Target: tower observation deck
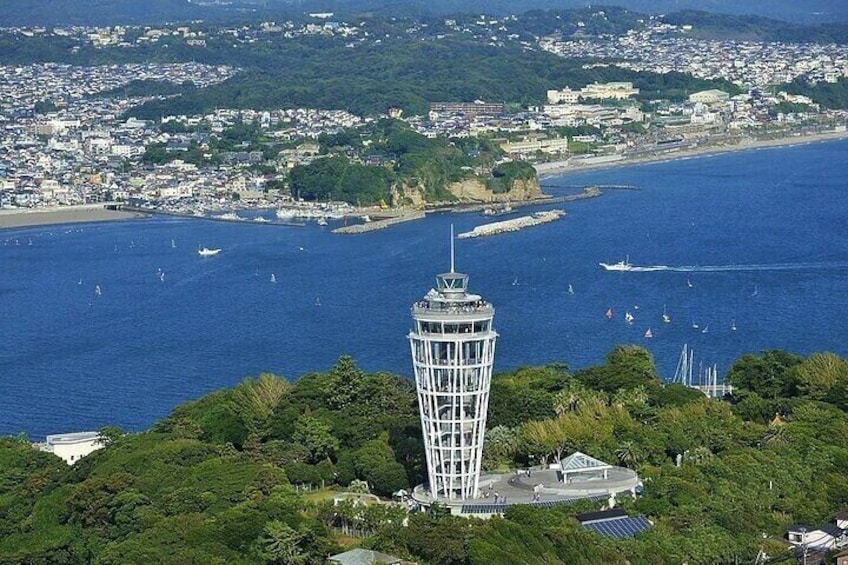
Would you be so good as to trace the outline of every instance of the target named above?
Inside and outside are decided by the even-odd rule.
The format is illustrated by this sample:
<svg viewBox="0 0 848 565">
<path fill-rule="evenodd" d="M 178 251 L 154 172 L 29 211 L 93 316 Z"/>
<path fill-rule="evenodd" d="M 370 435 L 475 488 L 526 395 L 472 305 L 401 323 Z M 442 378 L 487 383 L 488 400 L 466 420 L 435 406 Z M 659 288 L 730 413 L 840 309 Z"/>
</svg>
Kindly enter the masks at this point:
<svg viewBox="0 0 848 565">
<path fill-rule="evenodd" d="M 451 271 L 437 275 L 437 286 L 426 294 L 423 300 L 414 303 L 411 310 L 414 326 L 409 335 L 426 457 L 430 492 L 431 497 L 452 500 L 477 498 L 492 371 L 497 334 L 492 327 L 494 307 L 477 295 L 467 293 L 468 275 L 453 271 L 453 242 L 451 248 Z"/>
</svg>

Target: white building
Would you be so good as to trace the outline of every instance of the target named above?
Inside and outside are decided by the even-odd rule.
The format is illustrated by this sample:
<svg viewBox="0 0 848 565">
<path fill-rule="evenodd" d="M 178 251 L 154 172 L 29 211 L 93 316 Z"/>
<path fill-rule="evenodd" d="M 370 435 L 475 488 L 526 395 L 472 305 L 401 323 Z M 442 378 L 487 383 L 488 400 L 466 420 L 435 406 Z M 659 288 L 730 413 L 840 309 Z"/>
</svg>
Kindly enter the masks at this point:
<svg viewBox="0 0 848 565">
<path fill-rule="evenodd" d="M 497 335 L 492 326 L 494 307 L 479 296 L 467 292 L 468 275 L 454 272 L 452 243 L 450 272 L 437 275 L 437 288 L 430 290 L 423 299 L 412 306 L 413 328 L 409 335 L 420 413 L 431 497 L 452 500 L 475 499 L 478 495 L 479 483 L 491 377 Z"/>
<path fill-rule="evenodd" d="M 526 139 L 518 141 L 505 142 L 501 144 L 501 149 L 509 155 L 531 155 L 537 152 L 541 152 L 551 154 L 568 152 L 568 138 L 564 137 L 560 138 L 542 138 Z"/>
<path fill-rule="evenodd" d="M 694 93 L 689 96 L 689 103 L 696 103 L 713 104 L 728 101 L 730 97 L 729 93 L 716 89 L 712 89 Z"/>
<path fill-rule="evenodd" d="M 607 83 L 595 83 L 588 85 L 581 89 L 581 94 L 584 98 L 601 99 L 611 99 L 622 100 L 639 94 L 639 89 L 633 87 L 632 82 L 609 82 Z"/>
<path fill-rule="evenodd" d="M 61 434 L 48 435 L 44 444 L 40 445 L 40 450 L 51 453 L 64 459 L 69 465 L 73 465 L 81 458 L 103 447 L 99 433 L 90 431 L 88 432 L 80 432 Z"/>
<path fill-rule="evenodd" d="M 575 104 L 580 101 L 581 93 L 582 92 L 571 90 L 568 86 L 562 90 L 547 90 L 547 99 L 550 104 Z"/>
</svg>

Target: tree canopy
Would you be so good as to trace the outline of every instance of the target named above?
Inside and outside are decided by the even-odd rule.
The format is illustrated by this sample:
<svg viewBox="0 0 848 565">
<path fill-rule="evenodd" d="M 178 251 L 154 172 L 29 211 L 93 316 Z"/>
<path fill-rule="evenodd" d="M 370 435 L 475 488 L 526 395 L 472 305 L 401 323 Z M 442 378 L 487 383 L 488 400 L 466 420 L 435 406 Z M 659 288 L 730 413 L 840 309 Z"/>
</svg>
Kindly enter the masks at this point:
<svg viewBox="0 0 848 565">
<path fill-rule="evenodd" d="M 720 401 L 678 385 L 659 384 L 650 356 L 639 346 L 619 346 L 598 366 L 571 373 L 565 364 L 523 368 L 494 376 L 484 458 L 486 469 L 506 469 L 558 460 L 576 450 L 638 471 L 646 486 L 640 498 L 618 500 L 628 512 L 649 516 L 654 528 L 631 539 L 609 540 L 581 528 L 574 515 L 598 508 L 590 501 L 547 508 L 510 506 L 504 516 L 485 521 L 453 517 L 440 508 L 408 516 L 401 506 L 326 501 L 335 488 L 384 496 L 423 482 L 423 451 L 413 383 L 399 376 L 361 371 L 349 356 L 342 356 L 328 372 L 307 374 L 293 383 L 267 373 L 180 406 L 148 432 L 125 434 L 114 428 L 104 429 L 105 446 L 69 468 L 58 457 L 33 449 L 24 438 L 0 438 L 0 563 L 318 563 L 353 543 L 426 564 L 451 563 L 463 565 L 516 562 L 534 564 L 725 564 L 754 561 L 758 554 L 785 555 L 783 536 L 789 523 L 821 524 L 848 506 L 848 361 L 828 352 L 803 357 L 776 350 L 742 357 L 727 373 L 735 395 Z"/>
</svg>

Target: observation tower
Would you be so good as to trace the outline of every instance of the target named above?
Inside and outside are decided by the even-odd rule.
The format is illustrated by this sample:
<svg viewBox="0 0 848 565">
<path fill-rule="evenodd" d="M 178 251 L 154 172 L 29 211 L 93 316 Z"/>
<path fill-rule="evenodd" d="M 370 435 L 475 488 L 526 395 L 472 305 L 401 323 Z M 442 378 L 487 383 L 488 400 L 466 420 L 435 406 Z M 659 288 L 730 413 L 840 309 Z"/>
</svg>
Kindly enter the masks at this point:
<svg viewBox="0 0 848 565">
<path fill-rule="evenodd" d="M 437 286 L 426 294 L 423 300 L 414 303 L 411 310 L 414 326 L 409 335 L 426 457 L 430 494 L 435 499 L 454 501 L 477 498 L 491 379 L 497 334 L 492 327 L 494 307 L 479 296 L 468 292 L 468 275 L 455 272 L 453 234 L 451 230 L 451 271 L 437 275 Z"/>
</svg>

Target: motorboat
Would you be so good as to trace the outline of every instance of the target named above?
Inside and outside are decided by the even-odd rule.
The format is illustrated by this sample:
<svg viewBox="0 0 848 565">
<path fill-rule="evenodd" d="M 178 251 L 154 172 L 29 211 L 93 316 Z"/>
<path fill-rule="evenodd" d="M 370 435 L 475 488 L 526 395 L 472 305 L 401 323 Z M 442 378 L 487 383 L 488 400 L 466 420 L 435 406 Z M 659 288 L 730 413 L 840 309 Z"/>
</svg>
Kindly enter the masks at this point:
<svg viewBox="0 0 848 565">
<path fill-rule="evenodd" d="M 198 250 L 198 255 L 205 257 L 212 256 L 216 255 L 221 252 L 221 248 L 216 248 L 212 249 L 204 247 Z"/>
<path fill-rule="evenodd" d="M 629 256 L 625 260 L 610 264 L 602 262 L 598 263 L 604 270 L 613 271 L 628 271 L 632 270 L 633 266 L 629 261 Z"/>
</svg>

